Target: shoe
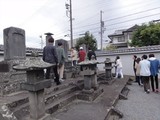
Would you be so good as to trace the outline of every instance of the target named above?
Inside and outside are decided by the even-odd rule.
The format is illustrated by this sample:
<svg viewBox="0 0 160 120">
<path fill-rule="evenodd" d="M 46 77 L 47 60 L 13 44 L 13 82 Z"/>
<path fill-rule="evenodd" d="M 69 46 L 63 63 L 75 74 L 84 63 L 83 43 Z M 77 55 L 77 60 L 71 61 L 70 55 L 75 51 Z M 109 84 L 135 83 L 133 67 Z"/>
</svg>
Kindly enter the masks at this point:
<svg viewBox="0 0 160 120">
<path fill-rule="evenodd" d="M 65 80 L 61 78 L 60 81 L 63 82 Z"/>
<path fill-rule="evenodd" d="M 60 85 L 61 83 L 62 82 L 58 82 L 57 84 L 56 82 L 56 85 Z"/>
<path fill-rule="evenodd" d="M 159 92 L 158 88 L 157 90 L 156 88 L 155 92 Z"/>
<path fill-rule="evenodd" d="M 150 92 L 149 88 L 146 92 L 149 93 L 150 93 Z"/>
</svg>

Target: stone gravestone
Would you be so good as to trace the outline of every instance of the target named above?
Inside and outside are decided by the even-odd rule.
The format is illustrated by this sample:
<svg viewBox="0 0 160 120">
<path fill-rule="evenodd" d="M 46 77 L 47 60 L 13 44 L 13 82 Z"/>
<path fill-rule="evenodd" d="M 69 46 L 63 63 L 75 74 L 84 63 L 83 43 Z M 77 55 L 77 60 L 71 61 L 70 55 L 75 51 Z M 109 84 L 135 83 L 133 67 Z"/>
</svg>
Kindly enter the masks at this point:
<svg viewBox="0 0 160 120">
<path fill-rule="evenodd" d="M 26 57 L 26 53 L 25 38 L 25 31 L 23 29 L 11 27 L 9 28 L 4 29 L 4 60 L 9 60 L 22 59 L 20 58 L 25 59 Z"/>
<path fill-rule="evenodd" d="M 3 95 L 18 91 L 19 89 L 20 91 L 20 83 L 25 81 L 26 80 L 26 76 L 25 72 L 17 72 L 14 70 L 12 68 L 14 64 L 18 64 L 25 59 L 26 59 L 26 55 L 25 38 L 25 32 L 23 29 L 12 27 L 10 27 L 3 30 L 4 38 L 4 62 L 3 60 L 0 64 L 0 70 L 1 68 L 0 75 L 1 78 L 0 83 L 0 95 Z M 5 70 L 4 68 L 5 66 Z"/>
</svg>

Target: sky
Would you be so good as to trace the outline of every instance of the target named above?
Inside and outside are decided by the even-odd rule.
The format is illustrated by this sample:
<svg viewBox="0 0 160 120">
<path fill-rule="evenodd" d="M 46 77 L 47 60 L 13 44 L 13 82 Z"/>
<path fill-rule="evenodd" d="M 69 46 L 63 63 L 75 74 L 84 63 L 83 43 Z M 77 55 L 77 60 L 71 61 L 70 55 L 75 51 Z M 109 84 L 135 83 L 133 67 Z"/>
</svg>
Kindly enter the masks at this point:
<svg viewBox="0 0 160 120">
<path fill-rule="evenodd" d="M 73 28 L 73 39 L 79 38 L 83 34 L 88 30 L 96 39 L 98 44 L 98 48 L 100 48 L 100 11 L 102 11 L 102 19 L 104 23 L 105 30 L 103 34 L 103 42 L 109 39 L 107 36 L 114 33 L 116 29 L 117 30 L 122 29 L 126 29 L 133 26 L 133 25 L 138 24 L 146 23 L 153 20 L 160 19 L 160 4 L 159 0 L 72 0 L 72 6 Z M 17 27 L 25 30 L 26 44 L 27 47 L 42 48 L 41 39 L 45 44 L 45 37 L 44 33 L 50 32 L 54 34 L 53 36 L 55 40 L 60 39 L 70 40 L 70 37 L 64 37 L 70 34 L 70 23 L 69 18 L 67 15 L 65 4 L 69 4 L 69 0 L 0 0 L 0 44 L 3 44 L 3 29 L 10 27 Z M 42 39 L 39 37 L 42 36 Z"/>
</svg>

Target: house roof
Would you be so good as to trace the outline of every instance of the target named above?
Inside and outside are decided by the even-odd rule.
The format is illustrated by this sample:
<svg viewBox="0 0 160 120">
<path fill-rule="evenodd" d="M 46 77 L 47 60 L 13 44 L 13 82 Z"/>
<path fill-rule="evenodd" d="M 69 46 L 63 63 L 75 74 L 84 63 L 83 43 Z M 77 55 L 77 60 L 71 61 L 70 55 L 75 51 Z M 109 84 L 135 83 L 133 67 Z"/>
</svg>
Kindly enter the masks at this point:
<svg viewBox="0 0 160 120">
<path fill-rule="evenodd" d="M 108 35 L 108 36 L 111 40 L 111 37 L 117 36 L 121 36 L 124 35 L 124 32 L 132 32 L 140 26 L 137 25 L 135 25 L 127 29 L 116 30 L 113 34 Z"/>
<path fill-rule="evenodd" d="M 117 30 L 112 34 L 108 35 L 108 37 L 119 36 L 123 35 L 123 31 L 127 30 L 125 29 L 120 29 L 122 30 Z"/>
<path fill-rule="evenodd" d="M 122 32 L 132 32 L 138 28 L 140 26 L 137 25 L 135 25 L 131 27 L 124 31 Z"/>
</svg>

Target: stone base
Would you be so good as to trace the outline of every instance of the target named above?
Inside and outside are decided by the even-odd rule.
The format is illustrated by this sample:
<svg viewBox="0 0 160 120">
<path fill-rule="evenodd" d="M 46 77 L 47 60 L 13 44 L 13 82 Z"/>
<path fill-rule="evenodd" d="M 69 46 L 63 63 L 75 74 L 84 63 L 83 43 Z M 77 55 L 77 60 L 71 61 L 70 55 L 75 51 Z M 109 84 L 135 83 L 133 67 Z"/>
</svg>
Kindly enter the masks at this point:
<svg viewBox="0 0 160 120">
<path fill-rule="evenodd" d="M 90 89 L 92 90 L 81 90 L 83 91 L 79 94 L 78 94 L 77 98 L 81 100 L 92 101 L 96 99 L 102 92 L 103 94 L 103 89 L 100 89 L 100 88 L 96 90 Z"/>
<path fill-rule="evenodd" d="M 55 120 L 51 117 L 52 116 L 48 114 L 44 114 L 46 115 L 39 119 L 34 119 L 29 117 L 24 120 Z"/>
<path fill-rule="evenodd" d="M 105 84 L 109 85 L 113 83 L 115 79 L 104 79 L 106 80 L 102 80 L 101 79 L 100 84 Z"/>
</svg>

